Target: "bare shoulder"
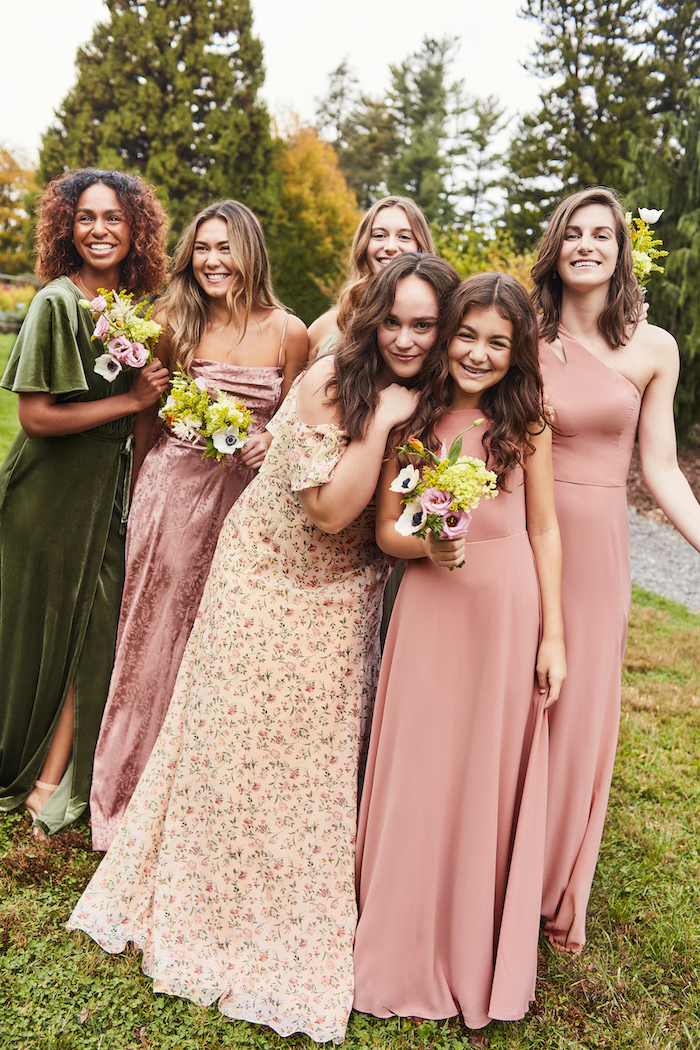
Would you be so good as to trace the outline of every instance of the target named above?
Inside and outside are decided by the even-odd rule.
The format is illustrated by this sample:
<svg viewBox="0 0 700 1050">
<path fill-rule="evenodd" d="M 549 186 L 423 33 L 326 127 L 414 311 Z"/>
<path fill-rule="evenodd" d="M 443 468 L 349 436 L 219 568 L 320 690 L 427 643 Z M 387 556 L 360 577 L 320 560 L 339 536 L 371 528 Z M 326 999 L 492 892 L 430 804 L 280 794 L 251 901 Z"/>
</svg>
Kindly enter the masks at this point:
<svg viewBox="0 0 700 1050">
<path fill-rule="evenodd" d="M 287 314 L 287 324 L 286 337 L 293 340 L 298 341 L 308 342 L 308 332 L 305 324 L 300 318 L 292 314 Z"/>
<path fill-rule="evenodd" d="M 314 361 L 323 343 L 336 331 L 338 311 L 336 307 L 319 316 L 308 328 L 310 352 L 309 357 L 310 361 Z"/>
<path fill-rule="evenodd" d="M 333 355 L 329 355 L 322 358 L 311 366 L 300 381 L 297 393 L 297 409 L 299 417 L 302 421 L 311 424 L 338 422 L 337 408 L 328 404 L 326 389 L 327 384 L 335 378 L 335 367 Z"/>
<path fill-rule="evenodd" d="M 672 335 L 660 327 L 643 322 L 638 324 L 630 341 L 630 345 L 635 348 L 652 353 L 664 355 L 676 354 L 678 350 L 676 341 Z"/>
</svg>

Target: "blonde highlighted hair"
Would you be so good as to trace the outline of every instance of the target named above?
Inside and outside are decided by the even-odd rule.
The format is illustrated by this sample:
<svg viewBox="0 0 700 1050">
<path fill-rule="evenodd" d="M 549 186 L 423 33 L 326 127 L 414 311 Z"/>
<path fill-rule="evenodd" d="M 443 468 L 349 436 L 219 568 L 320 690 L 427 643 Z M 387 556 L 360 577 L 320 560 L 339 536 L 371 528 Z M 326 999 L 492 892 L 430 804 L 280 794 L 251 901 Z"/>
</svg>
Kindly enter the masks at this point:
<svg viewBox="0 0 700 1050">
<path fill-rule="evenodd" d="M 211 219 L 219 219 L 226 223 L 232 267 L 240 279 L 228 290 L 226 298 L 230 321 L 235 314 L 242 314 L 243 323 L 239 341 L 244 338 L 252 310 L 258 306 L 286 309 L 273 294 L 263 228 L 257 218 L 244 204 L 234 200 L 225 200 L 211 205 L 195 216 L 178 242 L 174 253 L 167 290 L 159 302 L 159 308 L 165 311 L 172 350 L 171 354 L 173 368 L 189 373 L 191 363 L 206 332 L 208 323 L 208 297 L 193 275 L 192 260 L 198 231 L 202 224 Z"/>
<path fill-rule="evenodd" d="M 397 207 L 404 211 L 420 252 L 435 256 L 436 250 L 425 216 L 416 203 L 408 197 L 398 196 L 389 196 L 377 201 L 364 215 L 354 236 L 351 248 L 349 273 L 339 293 L 337 326 L 344 333 L 350 318 L 356 309 L 365 288 L 372 276 L 372 272 L 366 256 L 372 230 L 376 223 L 378 215 L 383 209 Z"/>
</svg>

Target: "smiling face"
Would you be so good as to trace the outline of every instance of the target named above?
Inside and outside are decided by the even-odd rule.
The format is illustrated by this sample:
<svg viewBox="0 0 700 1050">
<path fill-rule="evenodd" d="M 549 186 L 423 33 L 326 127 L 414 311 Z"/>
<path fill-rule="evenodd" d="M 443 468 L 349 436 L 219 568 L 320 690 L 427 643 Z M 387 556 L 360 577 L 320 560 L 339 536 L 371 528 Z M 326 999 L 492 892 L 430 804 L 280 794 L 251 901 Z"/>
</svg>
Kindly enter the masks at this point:
<svg viewBox="0 0 700 1050">
<path fill-rule="evenodd" d="M 211 218 L 202 223 L 197 230 L 192 255 L 192 268 L 195 279 L 209 297 L 216 298 L 224 298 L 237 279 L 237 271 L 233 268 L 227 225 L 223 219 Z"/>
<path fill-rule="evenodd" d="M 370 230 L 370 236 L 365 255 L 372 274 L 376 274 L 400 252 L 419 251 L 419 245 L 410 225 L 406 212 L 399 205 L 380 209 Z"/>
<path fill-rule="evenodd" d="M 114 190 L 103 183 L 97 182 L 86 189 L 78 198 L 73 225 L 73 238 L 76 249 L 89 269 L 102 273 L 121 264 L 128 253 L 131 242 L 130 230 L 125 215 Z"/>
<path fill-rule="evenodd" d="M 380 354 L 391 375 L 391 382 L 411 379 L 419 373 L 427 355 L 434 345 L 437 333 L 438 305 L 435 293 L 429 283 L 414 275 L 402 278 L 398 283 L 391 312 L 379 325 L 377 331 L 377 343 Z"/>
<path fill-rule="evenodd" d="M 507 373 L 511 363 L 511 352 L 513 337 L 513 324 L 493 308 L 483 310 L 471 309 L 465 315 L 456 334 L 448 345 L 449 371 L 456 384 L 452 407 L 456 409 L 478 409 L 483 391 L 497 384 Z"/>
<path fill-rule="evenodd" d="M 608 283 L 615 270 L 619 252 L 615 229 L 615 221 L 611 209 L 603 204 L 589 204 L 574 211 L 565 230 L 557 264 L 557 270 L 564 285 L 572 290 L 583 291 Z"/>
</svg>

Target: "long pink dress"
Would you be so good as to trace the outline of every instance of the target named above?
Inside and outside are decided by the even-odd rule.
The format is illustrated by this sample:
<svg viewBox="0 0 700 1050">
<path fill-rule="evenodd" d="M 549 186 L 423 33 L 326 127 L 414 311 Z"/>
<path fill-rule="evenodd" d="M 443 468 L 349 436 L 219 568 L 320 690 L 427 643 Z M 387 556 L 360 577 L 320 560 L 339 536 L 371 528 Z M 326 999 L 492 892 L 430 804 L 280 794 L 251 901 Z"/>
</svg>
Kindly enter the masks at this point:
<svg viewBox="0 0 700 1050">
<path fill-rule="evenodd" d="M 539 931 L 547 783 L 547 717 L 534 675 L 540 623 L 538 580 L 526 527 L 522 470 L 509 476 L 508 491 L 478 505 L 467 536 L 465 565 L 452 573 L 424 559 L 409 562 L 390 622 L 378 688 L 359 822 L 357 860 L 360 912 L 355 949 L 355 1008 L 382 1017 L 394 1014 L 438 1019 L 462 1013 L 467 1026 L 480 1029 L 492 1018 L 521 1019 L 534 996 Z M 449 441 L 481 414 L 472 410 L 446 414 L 440 422 L 440 436 Z M 483 457 L 479 427 L 465 434 L 463 454 Z"/>
<path fill-rule="evenodd" d="M 95 754 L 90 802 L 93 849 L 107 850 L 154 745 L 171 698 L 180 662 L 197 612 L 222 524 L 231 507 L 254 475 L 235 454 L 224 467 L 213 459 L 202 460 L 202 447 L 178 438 L 165 428 L 145 459 L 135 489 L 129 520 L 126 553 L 126 575 L 117 640 L 115 663 Z M 205 379 L 212 392 L 215 387 L 239 398 L 253 411 L 252 433 L 264 430 L 279 401 L 283 373 L 279 366 L 255 367 L 201 359 L 193 361 L 192 376 Z"/>
<path fill-rule="evenodd" d="M 631 592 L 629 532 L 626 497 L 626 483 L 641 403 L 639 391 L 631 382 L 596 358 L 562 327 L 559 332 L 566 356 L 565 363 L 546 342 L 540 345 L 540 360 L 545 390 L 562 436 L 554 435 L 555 498 L 563 549 L 562 599 L 568 672 L 559 700 L 550 711 L 550 755 L 546 858 L 542 912 L 550 938 L 574 951 L 585 944 L 585 916 L 603 831 L 619 728 L 622 665 L 626 641 Z"/>
<path fill-rule="evenodd" d="M 219 1007 L 225 1015 L 272 1026 L 281 1036 L 303 1031 L 317 1041 L 342 1040 L 353 1001 L 352 945 L 356 921 L 354 877 L 358 756 L 362 723 L 375 688 L 379 660 L 378 627 L 387 562 L 374 543 L 374 512 L 370 507 L 336 536 L 321 532 L 305 515 L 297 492 L 330 481 L 347 441 L 334 423 L 311 428 L 298 419 L 294 386 L 270 427 L 276 434 L 263 466 L 226 518 L 163 728 L 112 845 L 74 911 L 69 926 L 87 931 L 106 951 L 120 952 L 128 941 L 143 949 L 143 970 L 154 978 L 154 989 Z"/>
</svg>

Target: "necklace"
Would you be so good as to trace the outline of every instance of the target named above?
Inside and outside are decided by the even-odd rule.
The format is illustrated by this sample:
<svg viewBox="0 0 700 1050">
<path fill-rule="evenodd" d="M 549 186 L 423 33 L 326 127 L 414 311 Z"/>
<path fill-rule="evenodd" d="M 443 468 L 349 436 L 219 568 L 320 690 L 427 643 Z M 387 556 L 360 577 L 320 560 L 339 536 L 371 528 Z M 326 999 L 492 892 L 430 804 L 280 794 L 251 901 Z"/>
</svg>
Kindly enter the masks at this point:
<svg viewBox="0 0 700 1050">
<path fill-rule="evenodd" d="M 74 283 L 80 286 L 85 293 L 89 301 L 90 301 L 96 297 L 96 293 L 93 293 L 88 290 L 85 284 L 82 280 L 79 273 L 76 273 Z"/>
</svg>

